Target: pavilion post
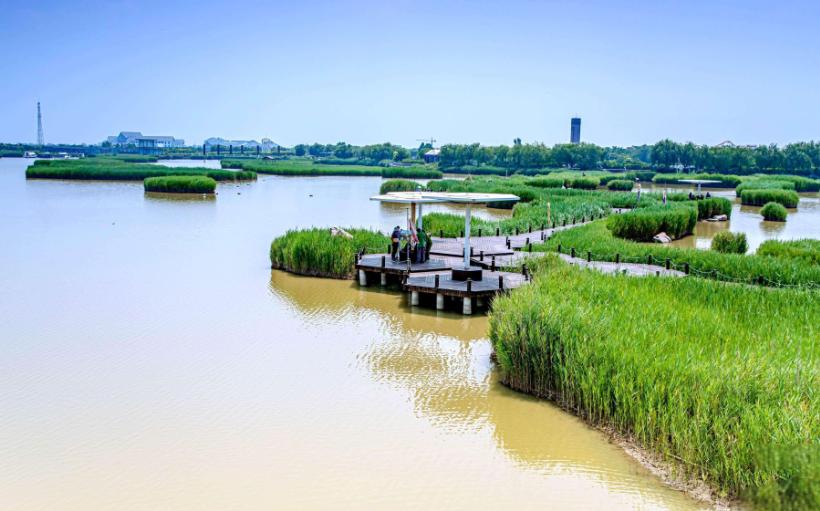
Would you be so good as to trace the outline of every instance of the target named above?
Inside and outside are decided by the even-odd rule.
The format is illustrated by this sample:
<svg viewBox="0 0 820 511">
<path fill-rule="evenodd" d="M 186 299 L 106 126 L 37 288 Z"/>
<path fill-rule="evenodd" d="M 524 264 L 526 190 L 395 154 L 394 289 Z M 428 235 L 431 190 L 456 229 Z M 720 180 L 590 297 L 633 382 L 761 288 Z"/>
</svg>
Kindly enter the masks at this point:
<svg viewBox="0 0 820 511">
<path fill-rule="evenodd" d="M 464 241 L 465 245 L 464 252 L 464 268 L 466 269 L 470 267 L 470 239 L 471 217 L 471 205 L 469 202 L 466 204 L 465 227 L 465 234 Z"/>
<path fill-rule="evenodd" d="M 423 217 L 422 208 L 423 204 L 419 202 L 418 209 L 418 214 L 417 229 L 420 230 L 422 229 L 422 215 Z"/>
</svg>

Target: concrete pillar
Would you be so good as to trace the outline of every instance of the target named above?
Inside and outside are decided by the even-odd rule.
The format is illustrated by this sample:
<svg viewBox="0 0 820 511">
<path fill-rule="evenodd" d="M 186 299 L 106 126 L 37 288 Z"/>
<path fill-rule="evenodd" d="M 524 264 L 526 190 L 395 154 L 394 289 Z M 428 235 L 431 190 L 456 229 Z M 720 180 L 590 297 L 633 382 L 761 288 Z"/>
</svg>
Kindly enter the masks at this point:
<svg viewBox="0 0 820 511">
<path fill-rule="evenodd" d="M 472 313 L 472 299 L 469 297 L 464 297 L 463 300 L 463 311 L 462 311 L 464 315 L 471 315 Z"/>
<path fill-rule="evenodd" d="M 412 291 L 411 294 L 411 305 L 414 306 L 418 306 L 419 304 L 419 293 L 416 291 Z"/>
<path fill-rule="evenodd" d="M 387 274 L 385 273 L 381 273 L 381 286 L 387 286 Z"/>
<path fill-rule="evenodd" d="M 443 294 L 437 294 L 436 297 L 436 309 L 439 310 L 443 310 L 445 307 L 445 298 Z"/>
<path fill-rule="evenodd" d="M 476 307 L 478 308 L 482 308 L 484 305 L 484 298 L 482 297 L 477 297 L 476 300 Z"/>
<path fill-rule="evenodd" d="M 359 273 L 359 282 L 360 286 L 367 286 L 367 281 L 366 272 L 360 268 Z"/>
</svg>

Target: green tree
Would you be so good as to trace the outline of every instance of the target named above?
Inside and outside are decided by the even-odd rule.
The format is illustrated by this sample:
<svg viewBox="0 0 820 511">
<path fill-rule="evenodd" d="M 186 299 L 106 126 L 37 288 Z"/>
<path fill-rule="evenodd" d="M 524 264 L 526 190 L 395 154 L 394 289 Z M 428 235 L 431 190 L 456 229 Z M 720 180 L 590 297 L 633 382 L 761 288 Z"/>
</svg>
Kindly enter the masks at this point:
<svg viewBox="0 0 820 511">
<path fill-rule="evenodd" d="M 306 153 L 306 145 L 304 144 L 298 144 L 294 147 L 294 151 L 296 155 L 297 156 L 304 156 Z"/>
</svg>

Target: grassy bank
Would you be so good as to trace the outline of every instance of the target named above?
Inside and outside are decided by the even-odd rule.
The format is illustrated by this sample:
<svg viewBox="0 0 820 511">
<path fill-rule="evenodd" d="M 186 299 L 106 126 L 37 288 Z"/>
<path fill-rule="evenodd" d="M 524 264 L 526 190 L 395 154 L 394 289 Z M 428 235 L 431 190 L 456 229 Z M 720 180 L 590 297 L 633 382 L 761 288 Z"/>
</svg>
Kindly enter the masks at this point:
<svg viewBox="0 0 820 511">
<path fill-rule="evenodd" d="M 788 214 L 785 207 L 775 202 L 766 203 L 761 209 L 759 213 L 763 216 L 764 220 L 770 221 L 785 222 L 787 219 Z"/>
<path fill-rule="evenodd" d="M 364 246 L 368 252 L 386 252 L 390 240 L 384 235 L 367 230 L 357 229 L 344 229 L 353 236 L 353 240 L 344 236 L 332 236 L 329 228 L 324 229 L 312 228 L 314 229 L 288 231 L 285 235 L 274 239 L 270 247 L 270 259 L 273 268 L 280 269 L 299 274 L 344 279 L 354 277 L 354 253 Z"/>
<path fill-rule="evenodd" d="M 683 271 L 686 263 L 690 265 L 691 273 L 712 279 L 717 278 L 751 284 L 757 284 L 762 275 L 765 285 L 807 285 L 820 286 L 820 267 L 801 260 L 793 259 L 785 259 L 756 255 L 725 254 L 713 251 L 679 248 L 667 245 L 648 245 L 614 237 L 603 221 L 596 221 L 591 224 L 557 232 L 546 242 L 533 247 L 533 251 L 557 251 L 559 243 L 566 254 L 572 247 L 585 255 L 588 250 L 594 254 L 593 260 L 614 262 L 616 254 L 620 254 L 620 262 L 648 262 L 650 256 L 662 266 L 668 257 L 676 269 Z"/>
<path fill-rule="evenodd" d="M 778 290 L 726 285 L 698 279 L 632 278 L 570 268 L 560 261 L 542 264 L 532 284 L 496 299 L 490 318 L 490 335 L 501 372 L 502 382 L 517 390 L 550 398 L 595 424 L 605 426 L 634 439 L 639 446 L 672 463 L 683 478 L 700 478 L 727 497 L 772 480 L 773 474 L 761 472 L 754 464 L 754 450 L 764 444 L 799 444 L 820 439 L 820 376 L 816 340 L 820 334 L 820 294 L 814 291 Z"/>
<path fill-rule="evenodd" d="M 315 163 L 311 160 L 304 159 L 284 160 L 254 160 L 248 161 L 227 159 L 222 161 L 223 168 L 229 168 L 242 169 L 267 174 L 287 176 L 378 176 L 388 178 L 423 179 L 440 179 L 443 174 L 439 171 L 426 168 L 421 166 L 403 167 L 381 167 L 354 165 L 330 165 L 319 163 Z"/>
<path fill-rule="evenodd" d="M 216 186 L 216 181 L 212 178 L 201 176 L 166 176 L 162 177 L 153 177 L 144 179 L 144 191 L 172 193 L 214 193 Z"/>
<path fill-rule="evenodd" d="M 150 177 L 175 176 L 204 176 L 219 181 L 249 180 L 256 179 L 257 175 L 253 172 L 236 172 L 216 169 L 196 168 L 176 168 L 153 165 L 130 163 L 117 158 L 103 157 L 98 158 L 71 160 L 57 160 L 42 162 L 38 160 L 26 170 L 26 178 L 55 179 L 86 180 L 115 180 L 142 181 Z"/>
<path fill-rule="evenodd" d="M 816 265 L 820 265 L 820 240 L 810 239 L 799 239 L 797 240 L 784 241 L 776 240 L 766 240 L 757 250 L 757 254 L 763 256 L 768 256 L 780 258 L 788 260 L 799 260 Z"/>
</svg>

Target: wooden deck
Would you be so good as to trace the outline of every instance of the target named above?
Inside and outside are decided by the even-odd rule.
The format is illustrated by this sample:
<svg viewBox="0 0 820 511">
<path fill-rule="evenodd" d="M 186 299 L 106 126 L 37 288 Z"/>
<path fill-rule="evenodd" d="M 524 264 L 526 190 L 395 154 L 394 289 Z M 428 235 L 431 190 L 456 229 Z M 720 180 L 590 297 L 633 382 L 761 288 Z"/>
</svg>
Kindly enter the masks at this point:
<svg viewBox="0 0 820 511">
<path fill-rule="evenodd" d="M 393 261 L 389 254 L 372 254 L 368 255 L 364 255 L 354 267 L 358 270 L 362 270 L 369 272 L 383 273 L 397 275 L 404 275 L 410 273 L 430 272 L 448 270 L 452 269 L 451 260 L 448 258 L 432 257 L 427 261 L 423 263 L 411 263 L 408 271 L 407 261 L 403 262 Z"/>
<path fill-rule="evenodd" d="M 452 280 L 449 272 L 442 272 L 420 276 L 409 277 L 405 286 L 406 290 L 413 292 L 438 294 L 462 298 L 471 298 L 493 296 L 502 292 L 519 287 L 527 282 L 524 275 L 517 273 L 484 271 L 482 280 L 466 282 Z"/>
</svg>

